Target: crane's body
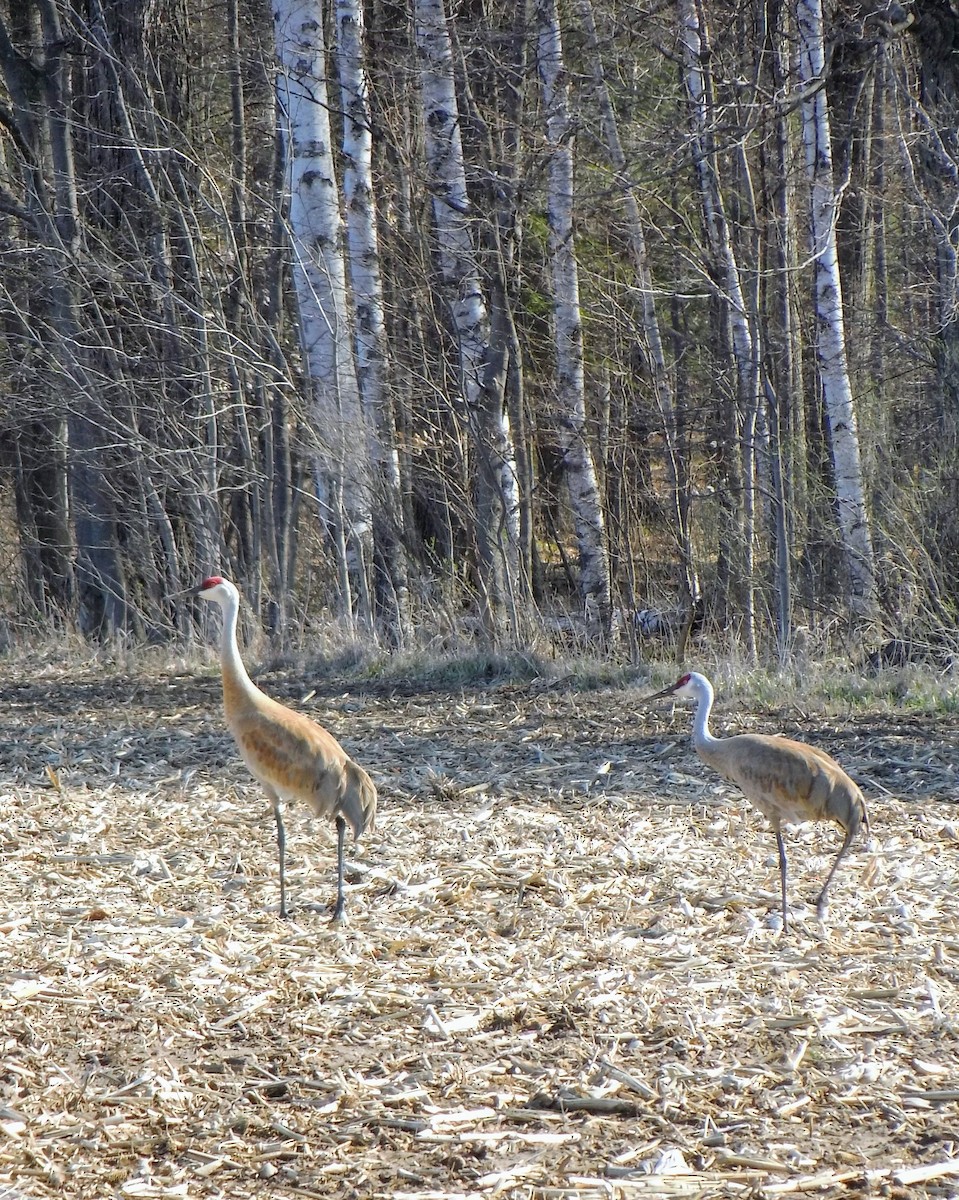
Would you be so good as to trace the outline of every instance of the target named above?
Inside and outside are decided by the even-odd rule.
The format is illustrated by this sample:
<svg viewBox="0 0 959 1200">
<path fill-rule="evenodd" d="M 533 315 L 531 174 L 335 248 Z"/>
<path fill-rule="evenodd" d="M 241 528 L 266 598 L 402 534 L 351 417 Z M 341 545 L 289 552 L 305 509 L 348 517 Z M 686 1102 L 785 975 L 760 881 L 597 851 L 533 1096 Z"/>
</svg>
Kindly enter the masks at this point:
<svg viewBox="0 0 959 1200">
<path fill-rule="evenodd" d="M 280 878 L 280 916 L 286 917 L 284 801 L 305 801 L 317 816 L 334 819 L 337 827 L 337 897 L 332 920 L 341 920 L 345 911 L 344 878 L 345 832 L 348 824 L 355 840 L 374 824 L 377 800 L 376 788 L 368 774 L 348 756 L 335 738 L 312 719 L 273 700 L 252 682 L 242 661 L 237 640 L 239 593 L 231 582 L 216 575 L 205 580 L 193 592 L 201 598 L 219 603 L 223 616 L 220 650 L 225 717 L 240 753 L 251 774 L 260 782 L 272 803 L 277 831 Z"/>
<path fill-rule="evenodd" d="M 736 785 L 751 803 L 768 818 L 776 835 L 781 879 L 783 927 L 788 927 L 786 896 L 786 859 L 781 824 L 811 821 L 832 821 L 844 828 L 844 840 L 816 902 L 820 918 L 824 915 L 830 881 L 860 828 L 869 829 L 865 800 L 859 787 L 830 755 L 812 746 L 780 736 L 748 733 L 722 738 L 715 737 L 709 730 L 709 717 L 715 695 L 707 677 L 695 672 L 682 676 L 675 684 L 648 698 L 652 700 L 672 695 L 697 702 L 693 731 L 693 745 L 700 758 L 727 781 Z"/>
</svg>

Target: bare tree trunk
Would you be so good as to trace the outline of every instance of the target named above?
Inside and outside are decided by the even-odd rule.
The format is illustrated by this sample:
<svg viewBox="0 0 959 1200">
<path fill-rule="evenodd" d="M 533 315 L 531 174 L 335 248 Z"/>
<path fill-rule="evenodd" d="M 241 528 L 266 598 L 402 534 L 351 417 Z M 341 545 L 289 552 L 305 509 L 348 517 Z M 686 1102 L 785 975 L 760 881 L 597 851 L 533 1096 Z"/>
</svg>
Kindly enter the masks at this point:
<svg viewBox="0 0 959 1200">
<path fill-rule="evenodd" d="M 471 200 L 476 210 L 474 224 L 477 261 L 482 264 L 488 293 L 490 329 L 488 385 L 503 389 L 512 449 L 515 454 L 515 477 L 509 481 L 517 514 L 508 516 L 508 526 L 516 531 L 519 540 L 513 600 L 518 609 L 531 599 L 534 556 L 534 456 L 525 391 L 525 372 L 516 318 L 521 287 L 522 199 L 525 137 L 524 104 L 527 76 L 529 4 L 524 0 L 513 9 L 508 32 L 491 42 L 487 40 L 478 54 L 475 38 L 468 38 L 469 52 L 464 54 L 463 39 L 452 37 L 458 56 L 457 83 L 462 89 L 461 123 L 467 140 L 463 154 L 477 162 L 471 177 Z M 479 16 L 479 21 L 496 22 L 497 14 L 491 11 L 487 17 Z"/>
<path fill-rule="evenodd" d="M 70 503 L 76 558 L 75 564 L 77 616 L 83 633 L 108 637 L 126 627 L 126 600 L 117 551 L 113 505 L 105 456 L 104 421 L 98 399 L 81 356 L 87 340 L 80 335 L 75 290 L 77 285 L 75 266 L 79 245 L 79 217 L 71 129 L 71 92 L 64 57 L 67 51 L 57 8 L 50 0 L 36 0 L 33 12 L 24 14 L 43 49 L 40 69 L 17 50 L 0 21 L 0 60 L 14 103 L 14 115 L 26 145 L 31 145 L 35 153 L 29 194 L 43 242 L 42 259 L 46 266 L 50 352 L 57 390 L 66 397 Z"/>
<path fill-rule="evenodd" d="M 638 298 L 639 336 L 662 426 L 666 466 L 670 487 L 670 504 L 675 522 L 675 533 L 685 593 L 684 602 L 692 612 L 702 601 L 691 536 L 689 463 L 681 442 L 675 393 L 663 343 L 643 219 L 620 136 L 619 124 L 609 90 L 591 0 L 577 0 L 576 9 L 586 41 L 607 154 L 615 175 L 614 182 L 622 197 L 635 275 L 635 288 Z"/>
<path fill-rule="evenodd" d="M 767 209 L 762 232 L 762 272 L 766 334 L 763 373 L 771 473 L 771 516 L 773 527 L 774 556 L 773 573 L 776 631 L 780 660 L 786 662 L 792 646 L 794 601 L 793 558 L 797 527 L 805 523 L 806 491 L 804 483 L 805 465 L 802 424 L 794 419 L 797 410 L 801 411 L 801 372 L 792 281 L 797 268 L 795 216 L 795 182 L 789 166 L 793 153 L 787 114 L 780 112 L 759 147 Z M 788 8 L 779 2 L 771 8 L 762 5 L 766 65 L 762 76 L 775 94 L 784 94 L 788 78 L 788 32 L 783 25 Z"/>
<path fill-rule="evenodd" d="M 442 0 L 414 0 L 414 16 L 423 96 L 426 150 L 441 283 L 458 344 L 463 407 L 476 456 L 475 477 L 476 536 L 481 606 L 487 634 L 496 639 L 508 606 L 510 624 L 515 631 L 517 617 L 512 604 L 518 568 L 519 512 L 515 458 L 504 395 L 505 374 L 491 358 L 489 318 L 469 222 L 470 211 L 454 81 L 452 50 Z"/>
<path fill-rule="evenodd" d="M 739 554 L 733 556 L 741 592 L 742 630 L 751 658 L 756 652 L 755 582 L 753 564 L 755 549 L 755 492 L 756 424 L 760 400 L 757 346 L 723 196 L 713 136 L 714 109 L 709 61 L 711 51 L 698 0 L 678 0 L 682 30 L 684 78 L 692 133 L 691 150 L 703 207 L 704 228 L 711 259 L 713 281 L 728 330 L 728 339 L 737 374 L 734 429 L 728 431 L 737 444 L 728 446 L 727 486 L 733 494 L 727 497 L 737 527 L 735 535 L 740 543 Z M 733 463 L 733 455 L 739 455 L 739 463 Z"/>
<path fill-rule="evenodd" d="M 959 454 L 959 208 L 956 189 L 959 178 L 959 69 L 955 49 L 959 39 L 959 14 L 949 0 L 930 0 L 914 10 L 916 20 L 910 28 L 910 39 L 917 46 L 914 82 L 904 71 L 899 82 L 900 95 L 909 99 L 906 115 L 900 114 L 899 144 L 903 149 L 907 177 L 932 232 L 935 254 L 934 275 L 936 287 L 930 306 L 929 336 L 934 369 L 929 380 L 936 445 L 931 456 L 936 469 L 938 487 L 930 488 L 925 505 L 932 527 L 930 540 L 943 577 L 955 579 L 959 570 L 959 471 L 955 470 Z"/>
<path fill-rule="evenodd" d="M 557 0 L 537 0 L 537 54 L 546 115 L 547 142 L 550 148 L 547 203 L 556 346 L 555 423 L 571 503 L 580 561 L 580 590 L 588 613 L 595 613 L 604 636 L 609 632 L 611 617 L 611 590 L 609 560 L 602 500 L 588 434 L 579 283 L 573 231 L 574 173 L 568 75 L 564 62 Z"/>
<path fill-rule="evenodd" d="M 332 540 L 338 577 L 340 616 L 352 618 L 354 601 L 360 622 L 372 625 L 370 578 L 372 530 L 368 432 L 355 373 L 347 302 L 342 220 L 332 150 L 322 9 L 318 0 L 274 0 L 275 37 L 280 67 L 278 82 L 289 147 L 290 195 L 290 228 L 302 343 L 310 377 L 316 484 L 321 510 Z"/>
<path fill-rule="evenodd" d="M 267 606 L 268 628 L 282 643 L 286 637 L 296 566 L 296 515 L 300 504 L 292 444 L 289 397 L 282 382 L 287 374 L 286 359 L 280 340 L 287 304 L 284 283 L 284 204 L 286 196 L 286 141 L 283 136 L 279 98 L 274 90 L 275 133 L 271 166 L 270 196 L 272 248 L 266 262 L 265 273 L 268 284 L 265 295 L 260 301 L 268 346 L 268 360 L 273 370 L 270 384 L 263 377 L 265 372 L 258 373 L 256 393 L 261 414 L 260 455 L 264 479 L 264 510 L 268 513 L 269 533 L 267 540 L 273 594 Z"/>
<path fill-rule="evenodd" d="M 395 416 L 387 384 L 387 345 L 372 169 L 372 132 L 364 54 L 363 6 L 360 0 L 336 0 L 337 58 L 343 114 L 344 191 L 351 285 L 354 308 L 357 379 L 371 437 L 371 455 L 375 481 L 372 501 L 374 547 L 377 563 L 377 595 L 384 607 L 393 642 L 402 647 L 410 632 L 409 580 L 404 545 L 404 521 Z"/>
<path fill-rule="evenodd" d="M 141 353 L 146 340 L 162 381 L 160 422 L 153 416 L 153 396 L 145 420 L 153 436 L 179 446 L 179 466 L 190 485 L 182 489 L 176 508 L 190 512 L 192 562 L 202 571 L 220 568 L 224 550 L 218 502 L 220 431 L 215 406 L 205 300 L 196 249 L 199 238 L 190 216 L 190 172 L 182 157 L 168 148 L 176 138 L 169 114 L 182 115 L 183 78 L 171 63 L 182 61 L 186 36 L 175 17 L 180 15 L 176 0 L 163 13 L 174 33 L 166 34 L 162 54 L 147 39 L 153 31 L 144 22 L 145 3 L 110 6 L 91 0 L 90 69 L 85 100 L 84 151 L 93 184 L 93 199 L 86 219 L 97 228 L 97 237 L 114 247 L 122 261 L 142 254 L 142 271 L 151 280 L 151 307 L 131 341 Z M 109 310 L 100 320 L 99 354 L 107 363 L 116 352 L 129 353 L 126 334 L 115 319 Z M 116 429 L 118 441 L 135 432 Z"/>
<path fill-rule="evenodd" d="M 826 94 L 823 88 L 825 65 L 821 0 L 797 0 L 797 18 L 800 42 L 799 71 L 803 91 L 802 124 L 810 191 L 810 228 L 815 277 L 816 349 L 826 414 L 829 425 L 840 529 L 848 578 L 848 605 L 852 618 L 869 620 L 876 614 L 878 597 L 875 562 L 867 511 L 856 416 L 846 356 L 844 320 L 835 230 L 837 205 Z"/>
</svg>

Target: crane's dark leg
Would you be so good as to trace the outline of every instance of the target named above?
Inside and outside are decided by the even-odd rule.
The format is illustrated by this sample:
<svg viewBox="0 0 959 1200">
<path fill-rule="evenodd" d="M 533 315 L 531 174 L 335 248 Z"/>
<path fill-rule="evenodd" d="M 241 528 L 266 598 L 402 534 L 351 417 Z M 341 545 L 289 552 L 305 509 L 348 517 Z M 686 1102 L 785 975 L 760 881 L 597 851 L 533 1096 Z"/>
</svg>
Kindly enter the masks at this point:
<svg viewBox="0 0 959 1200">
<path fill-rule="evenodd" d="M 337 897 L 332 918 L 334 923 L 343 919 L 345 911 L 344 876 L 344 867 L 346 823 L 343 815 L 337 815 L 336 819 L 337 833 Z"/>
<path fill-rule="evenodd" d="M 816 903 L 817 914 L 821 920 L 825 913 L 827 905 L 827 890 L 840 863 L 850 846 L 856 831 L 852 829 L 847 831 L 842 845 L 832 865 Z"/>
<path fill-rule="evenodd" d="M 282 803 L 279 799 L 273 798 L 273 809 L 276 825 L 279 862 L 280 902 L 280 918 L 286 918 L 288 914 L 286 904 L 285 858 L 286 838 L 282 809 Z"/>
<path fill-rule="evenodd" d="M 784 933 L 788 931 L 787 901 L 787 866 L 784 842 L 782 836 L 781 831 L 777 829 L 776 834 L 779 859 L 781 882 L 783 928 Z"/>
</svg>

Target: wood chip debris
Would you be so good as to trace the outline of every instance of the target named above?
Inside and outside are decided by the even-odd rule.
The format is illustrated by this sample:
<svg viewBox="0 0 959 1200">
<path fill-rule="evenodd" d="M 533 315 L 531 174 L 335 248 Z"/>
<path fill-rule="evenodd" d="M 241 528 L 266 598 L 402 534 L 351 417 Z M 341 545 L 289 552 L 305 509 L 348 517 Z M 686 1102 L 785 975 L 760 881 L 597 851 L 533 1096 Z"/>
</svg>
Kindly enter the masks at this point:
<svg viewBox="0 0 959 1200">
<path fill-rule="evenodd" d="M 701 770 L 688 744 L 688 713 L 644 712 L 631 691 L 505 685 L 438 693 L 363 692 L 301 672 L 270 676 L 264 686 L 324 722 L 373 773 L 382 794 L 376 831 L 349 853 L 349 921 L 339 929 L 327 921 L 334 881 L 334 830 L 295 808 L 288 819 L 291 921 L 279 921 L 275 834 L 268 803 L 246 774 L 222 725 L 216 676 L 157 669 L 152 679 L 33 663 L 9 666 L 0 693 L 0 1038 L 0 1200 L 323 1196 L 324 1200 L 612 1200 L 649 1196 L 959 1196 L 959 717 L 886 715 L 816 722 L 755 721 L 813 741 L 840 757 L 871 799 L 872 840 L 856 844 L 837 876 L 824 923 L 811 905 L 837 846 L 837 830 L 789 827 L 791 934 L 779 933 L 776 847 L 766 824 L 736 793 Z"/>
</svg>

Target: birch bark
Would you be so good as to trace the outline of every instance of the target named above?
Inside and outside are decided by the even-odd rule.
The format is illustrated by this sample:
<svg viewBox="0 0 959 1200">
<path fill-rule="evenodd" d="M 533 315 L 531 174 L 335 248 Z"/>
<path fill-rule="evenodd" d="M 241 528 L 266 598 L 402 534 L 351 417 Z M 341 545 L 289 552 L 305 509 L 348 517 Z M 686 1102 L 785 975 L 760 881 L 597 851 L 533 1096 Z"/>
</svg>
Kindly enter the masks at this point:
<svg viewBox="0 0 959 1200">
<path fill-rule="evenodd" d="M 285 136 L 288 143 L 290 206 L 289 223 L 303 350 L 310 377 L 313 434 L 316 439 L 315 474 L 320 506 L 335 549 L 341 618 L 356 616 L 367 626 L 372 622 L 370 575 L 372 527 L 367 430 L 354 366 L 347 296 L 343 227 L 332 151 L 325 42 L 319 0 L 273 0 L 278 71 L 277 82 Z"/>
<path fill-rule="evenodd" d="M 836 241 L 837 196 L 834 182 L 828 107 L 824 87 L 825 65 L 822 0 L 796 0 L 799 38 L 799 76 L 804 95 L 801 106 L 803 136 L 810 193 L 810 230 L 814 267 L 814 296 L 817 359 L 830 438 L 838 506 L 839 525 L 849 583 L 848 607 L 853 618 L 869 618 L 876 613 L 878 598 L 876 571 L 861 463 L 857 422 L 847 362 L 841 286 Z"/>
<path fill-rule="evenodd" d="M 778 647 L 781 662 L 786 663 L 793 645 L 793 548 L 800 539 L 808 509 L 806 479 L 805 425 L 801 418 L 802 377 L 795 290 L 792 286 L 799 260 L 795 172 L 790 170 L 795 137 L 785 106 L 781 105 L 767 137 L 760 145 L 761 169 L 768 175 L 764 190 L 771 195 L 771 210 L 763 233 L 766 301 L 770 319 L 767 323 L 764 385 L 769 433 L 769 456 L 771 471 L 771 512 L 775 541 L 774 589 Z M 765 65 L 772 93 L 784 97 L 788 86 L 790 42 L 786 20 L 771 20 L 771 13 L 765 40 L 769 48 Z"/>
<path fill-rule="evenodd" d="M 336 0 L 337 60 L 343 118 L 344 189 L 349 267 L 354 313 L 357 381 L 370 435 L 373 478 L 372 510 L 374 547 L 377 569 L 377 596 L 383 605 L 394 642 L 404 645 L 410 626 L 408 571 L 404 553 L 402 492 L 395 415 L 386 386 L 387 345 L 372 169 L 372 135 L 368 81 L 365 67 L 363 6 L 360 0 Z"/>
<path fill-rule="evenodd" d="M 452 47 L 442 0 L 414 0 L 414 16 L 424 111 L 424 132 L 442 289 L 458 344 L 463 408 L 475 452 L 474 485 L 476 518 L 475 525 L 482 613 L 487 633 L 496 640 L 506 603 L 512 599 L 518 566 L 519 510 L 515 457 L 503 390 L 503 373 L 489 353 L 489 318 L 470 228 L 470 209 L 454 81 Z M 511 605 L 511 623 L 516 627 L 517 616 Z"/>
<path fill-rule="evenodd" d="M 587 612 L 597 614 L 603 633 L 608 632 L 611 616 L 611 587 L 603 508 L 594 460 L 588 438 L 578 266 L 575 254 L 573 219 L 574 182 L 573 133 L 569 107 L 569 77 L 565 66 L 557 0 L 539 0 L 536 11 L 538 67 L 546 113 L 546 133 L 550 153 L 548 171 L 548 216 L 556 350 L 556 425 L 573 515 L 580 562 L 580 589 Z"/>
<path fill-rule="evenodd" d="M 754 578 L 756 439 L 760 400 L 759 354 L 725 206 L 712 133 L 713 121 L 712 82 L 708 66 L 710 54 L 708 39 L 698 0 L 679 0 L 685 86 L 690 114 L 692 155 L 702 200 L 704 226 L 717 286 L 728 324 L 730 345 L 737 372 L 737 409 L 731 441 L 738 441 L 739 464 L 732 461 L 737 448 L 730 444 L 727 483 L 734 495 L 727 497 L 738 528 L 740 545 L 738 569 L 741 576 L 742 598 L 742 630 L 750 655 L 755 657 L 755 582 Z"/>
</svg>

